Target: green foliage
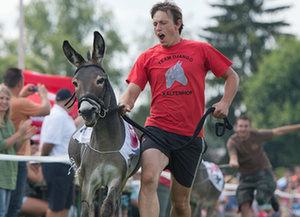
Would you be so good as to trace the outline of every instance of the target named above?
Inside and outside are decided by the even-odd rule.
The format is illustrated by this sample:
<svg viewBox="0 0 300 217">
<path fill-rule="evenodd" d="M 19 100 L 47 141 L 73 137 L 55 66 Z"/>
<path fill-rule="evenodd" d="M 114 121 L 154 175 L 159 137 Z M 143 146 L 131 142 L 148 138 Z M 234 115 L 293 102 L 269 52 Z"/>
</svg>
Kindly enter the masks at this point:
<svg viewBox="0 0 300 217">
<path fill-rule="evenodd" d="M 284 175 L 284 173 L 286 169 L 285 167 L 277 167 L 274 171 L 274 172 L 277 176 L 278 177 L 283 177 Z"/>
<path fill-rule="evenodd" d="M 17 65 L 18 61 L 18 57 L 15 55 L 8 55 L 4 57 L 0 57 L 0 83 L 3 83 L 3 80 L 2 80 L 5 70 L 10 67 L 15 67 Z"/>
<path fill-rule="evenodd" d="M 143 105 L 139 106 L 139 108 L 137 112 L 133 113 L 132 118 L 133 120 L 139 124 L 139 125 L 144 126 L 146 121 L 146 118 L 150 116 L 150 105 L 148 104 Z"/>
<path fill-rule="evenodd" d="M 266 127 L 279 124 L 283 124 L 284 122 L 295 123 L 300 122 L 300 114 L 294 113 L 300 108 L 300 104 L 299 100 L 300 94 L 299 88 L 300 84 L 300 77 L 296 75 L 300 72 L 300 58 L 299 54 L 300 50 L 300 43 L 297 39 L 281 38 L 278 43 L 278 48 L 273 50 L 269 55 L 264 57 L 262 62 L 259 66 L 259 73 L 253 76 L 244 83 L 242 87 L 244 92 L 244 102 L 247 107 L 248 113 L 250 115 L 255 115 L 255 120 L 253 120 L 253 124 L 262 127 Z"/>
<path fill-rule="evenodd" d="M 211 6 L 222 10 L 224 12 L 211 18 L 218 22 L 216 26 L 208 27 L 204 29 L 206 33 L 202 36 L 210 43 L 226 56 L 230 59 L 234 61 L 234 66 L 239 73 L 241 80 L 243 80 L 257 71 L 257 64 L 262 55 L 268 51 L 267 43 L 270 43 L 270 40 L 282 35 L 279 28 L 290 25 L 282 20 L 273 20 L 269 22 L 264 21 L 263 17 L 267 15 L 274 15 L 290 7 L 287 6 L 265 9 L 263 0 L 220 0 L 221 4 L 211 4 Z"/>
<path fill-rule="evenodd" d="M 33 0 L 24 7 L 24 19 L 25 25 L 24 32 L 25 68 L 39 72 L 49 74 L 54 74 L 72 76 L 75 70 L 73 66 L 68 62 L 63 53 L 62 46 L 64 40 L 68 40 L 73 47 L 85 58 L 87 51 L 92 49 L 93 37 L 93 31 L 99 31 L 105 37 L 106 45 L 106 53 L 104 65 L 113 83 L 118 83 L 120 73 L 120 69 L 116 68 L 113 63 L 115 57 L 114 53 L 120 53 L 124 52 L 128 49 L 123 43 L 121 39 L 117 33 L 115 25 L 113 23 L 113 16 L 112 12 L 106 9 L 97 0 L 88 0 L 84 1 L 78 0 L 67 0 L 63 1 L 57 0 Z M 18 45 L 16 39 L 5 39 L 4 53 L 2 50 L 2 56 L 8 56 L 12 53 L 17 56 L 17 51 Z M 10 67 L 6 63 L 4 68 Z M 14 67 L 18 64 L 14 62 Z"/>
<path fill-rule="evenodd" d="M 254 128 L 264 128 L 269 129 L 285 125 L 296 124 L 300 122 L 300 114 L 297 112 L 300 108 L 300 101 L 299 103 L 300 93 L 299 89 L 300 83 L 300 77 L 298 76 L 300 69 L 300 58 L 299 54 L 300 50 L 300 41 L 295 38 L 283 37 L 278 42 L 278 47 L 272 51 L 269 55 L 265 56 L 262 61 L 258 66 L 258 73 L 254 75 L 241 86 L 244 93 L 244 98 L 243 102 L 247 108 L 247 113 L 252 119 L 252 124 Z M 300 136 L 294 133 L 276 138 L 267 143 L 265 148 L 272 162 L 272 166 L 281 165 L 293 165 L 299 163 L 298 152 L 300 149 L 298 143 Z"/>
<path fill-rule="evenodd" d="M 258 71 L 257 67 L 263 56 L 267 54 L 276 44 L 274 40 L 283 34 L 279 28 L 290 25 L 274 16 L 269 22 L 265 21 L 266 16 L 274 15 L 284 10 L 289 8 L 289 6 L 285 6 L 265 9 L 263 0 L 219 0 L 218 3 L 211 4 L 212 7 L 220 9 L 221 12 L 217 15 L 210 17 L 215 21 L 216 25 L 204 28 L 204 33 L 200 36 L 231 60 L 233 61 L 233 67 L 239 75 L 241 84 Z M 219 101 L 223 94 L 223 79 L 218 79 L 213 76 L 208 76 L 206 80 L 208 90 L 213 90 L 216 92 L 205 105 L 209 106 Z M 240 111 L 243 104 L 243 97 L 246 93 L 243 88 L 240 88 L 230 108 L 228 116 L 229 120 L 233 122 Z M 206 136 L 209 143 L 224 147 L 223 144 L 226 144 L 227 137 L 215 138 L 214 131 L 213 122 L 208 121 L 207 125 Z M 248 106 L 246 110 L 252 110 Z"/>
</svg>

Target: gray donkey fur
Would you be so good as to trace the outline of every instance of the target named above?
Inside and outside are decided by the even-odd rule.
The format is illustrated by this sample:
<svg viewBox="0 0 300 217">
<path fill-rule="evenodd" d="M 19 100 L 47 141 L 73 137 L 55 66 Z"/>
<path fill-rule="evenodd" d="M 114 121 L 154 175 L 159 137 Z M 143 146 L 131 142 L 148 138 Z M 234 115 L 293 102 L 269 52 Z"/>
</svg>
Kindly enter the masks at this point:
<svg viewBox="0 0 300 217">
<path fill-rule="evenodd" d="M 125 138 L 124 123 L 117 111 L 109 113 L 111 108 L 116 108 L 117 104 L 115 95 L 102 64 L 105 50 L 105 43 L 103 38 L 100 33 L 94 31 L 94 40 L 91 60 L 85 61 L 83 57 L 76 51 L 71 46 L 68 41 L 64 41 L 63 46 L 63 50 L 65 55 L 71 64 L 75 66 L 77 70 L 72 81 L 76 88 L 75 95 L 79 102 L 78 114 L 82 116 L 84 121 L 77 129 L 73 136 L 80 130 L 82 126 L 92 127 L 92 133 L 88 145 L 80 143 L 72 136 L 69 143 L 69 156 L 72 163 L 76 170 L 81 188 L 82 197 L 81 208 L 81 217 L 88 217 L 91 210 L 95 193 L 101 186 L 107 188 L 107 196 L 102 204 L 100 216 L 105 217 L 109 217 L 116 214 L 120 216 L 120 208 L 116 208 L 116 203 L 128 178 L 136 172 L 139 168 L 139 161 L 134 161 L 134 165 L 135 169 L 128 176 L 127 165 L 125 160 L 119 151 L 122 147 Z M 95 98 L 89 98 L 92 94 Z M 97 101 L 98 97 L 101 102 Z"/>
</svg>

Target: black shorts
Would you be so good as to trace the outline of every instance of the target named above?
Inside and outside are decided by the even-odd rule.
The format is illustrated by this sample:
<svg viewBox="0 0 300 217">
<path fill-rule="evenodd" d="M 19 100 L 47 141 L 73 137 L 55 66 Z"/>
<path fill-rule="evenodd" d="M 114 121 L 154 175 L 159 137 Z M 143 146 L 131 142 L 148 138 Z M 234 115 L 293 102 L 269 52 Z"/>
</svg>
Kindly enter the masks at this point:
<svg viewBox="0 0 300 217">
<path fill-rule="evenodd" d="M 158 138 L 164 143 L 159 145 L 146 135 L 143 135 L 141 145 L 142 151 L 152 148 L 158 149 L 169 158 L 169 163 L 165 169 L 169 169 L 177 181 L 182 185 L 186 187 L 192 187 L 193 183 L 196 176 L 197 170 L 200 165 L 202 156 L 202 143 L 204 148 L 203 154 L 207 148 L 205 142 L 203 138 L 197 137 L 191 144 L 186 147 L 182 149 L 177 150 L 173 150 L 181 147 L 192 139 L 190 138 L 192 137 L 180 135 L 165 131 L 157 127 L 147 126 L 146 129 Z"/>
<path fill-rule="evenodd" d="M 73 203 L 73 192 L 74 184 L 73 186 L 74 173 L 72 169 L 70 173 L 72 174 L 68 175 L 70 165 L 65 164 L 61 163 L 42 163 L 42 169 L 43 175 L 47 185 L 47 193 L 49 205 L 49 209 L 56 211 L 61 211 L 64 209 L 69 209 Z"/>
</svg>

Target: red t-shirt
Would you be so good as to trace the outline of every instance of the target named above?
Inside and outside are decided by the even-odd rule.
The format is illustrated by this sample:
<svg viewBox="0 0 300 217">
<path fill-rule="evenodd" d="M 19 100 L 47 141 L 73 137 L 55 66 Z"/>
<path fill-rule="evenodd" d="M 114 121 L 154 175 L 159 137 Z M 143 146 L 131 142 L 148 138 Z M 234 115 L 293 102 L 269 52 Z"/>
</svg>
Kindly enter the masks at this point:
<svg viewBox="0 0 300 217">
<path fill-rule="evenodd" d="M 205 76 L 210 69 L 216 77 L 222 76 L 233 63 L 224 56 L 209 44 L 195 41 L 182 39 L 179 43 L 170 47 L 163 47 L 159 44 L 142 53 L 138 58 L 131 71 L 126 81 L 134 83 L 144 89 L 148 81 L 150 85 L 152 97 L 150 115 L 147 119 L 145 126 L 155 126 L 169 132 L 188 136 L 192 136 L 195 130 L 197 125 L 204 113 L 205 105 L 205 99 L 204 95 L 205 85 Z M 203 138 L 203 129 L 198 136 Z"/>
</svg>

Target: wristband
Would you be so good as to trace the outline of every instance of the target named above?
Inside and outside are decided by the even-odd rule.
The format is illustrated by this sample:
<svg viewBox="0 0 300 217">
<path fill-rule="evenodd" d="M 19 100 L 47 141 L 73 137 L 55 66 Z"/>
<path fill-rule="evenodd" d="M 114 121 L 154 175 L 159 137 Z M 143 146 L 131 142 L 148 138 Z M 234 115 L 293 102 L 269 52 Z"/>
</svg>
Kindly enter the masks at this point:
<svg viewBox="0 0 300 217">
<path fill-rule="evenodd" d="M 21 142 L 23 143 L 28 139 L 24 139 L 22 135 L 20 137 Z"/>
</svg>

